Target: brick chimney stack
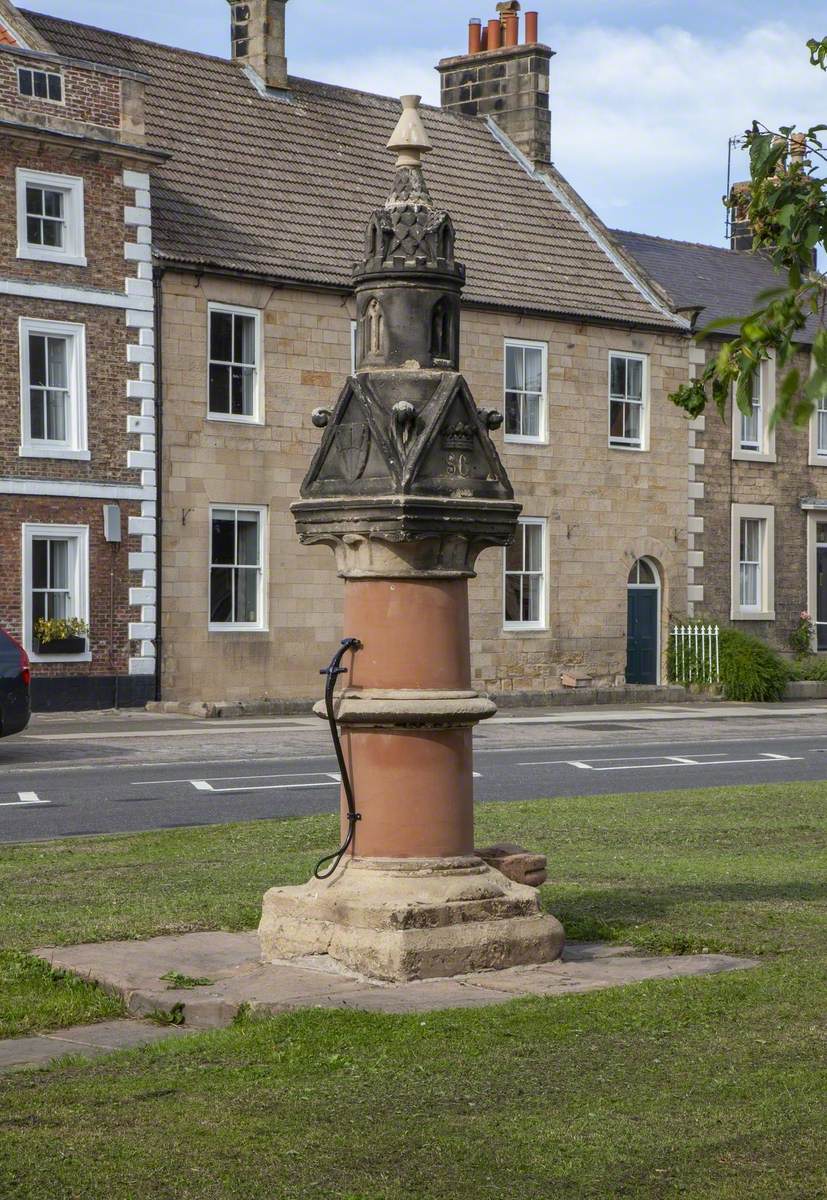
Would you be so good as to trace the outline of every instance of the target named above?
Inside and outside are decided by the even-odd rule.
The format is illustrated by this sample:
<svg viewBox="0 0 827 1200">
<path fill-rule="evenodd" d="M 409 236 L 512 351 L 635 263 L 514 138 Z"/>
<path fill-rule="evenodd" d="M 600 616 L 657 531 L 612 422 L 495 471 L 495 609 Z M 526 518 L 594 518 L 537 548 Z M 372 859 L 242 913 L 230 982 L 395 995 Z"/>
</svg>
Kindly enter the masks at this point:
<svg viewBox="0 0 827 1200">
<path fill-rule="evenodd" d="M 469 46 L 467 54 L 442 60 L 437 67 L 441 77 L 441 106 L 470 116 L 491 117 L 504 132 L 535 166 L 541 167 L 550 163 L 551 116 L 549 103 L 550 63 L 554 50 L 538 41 L 538 19 L 535 11 L 525 12 L 524 41 L 520 41 L 520 5 L 518 0 L 505 0 L 497 5 L 498 17 L 486 22 L 474 17 L 469 24 Z"/>
<path fill-rule="evenodd" d="M 751 186 L 749 182 L 740 182 L 733 184 L 730 193 L 730 249 L 738 251 L 748 251 L 752 249 L 754 234 L 748 215 L 750 200 L 750 190 Z"/>
<path fill-rule="evenodd" d="M 232 59 L 243 66 L 249 66 L 269 88 L 285 89 L 287 85 L 287 63 L 285 51 L 285 7 L 288 0 L 248 0 L 244 4 L 229 0 L 231 11 L 231 33 Z"/>
</svg>

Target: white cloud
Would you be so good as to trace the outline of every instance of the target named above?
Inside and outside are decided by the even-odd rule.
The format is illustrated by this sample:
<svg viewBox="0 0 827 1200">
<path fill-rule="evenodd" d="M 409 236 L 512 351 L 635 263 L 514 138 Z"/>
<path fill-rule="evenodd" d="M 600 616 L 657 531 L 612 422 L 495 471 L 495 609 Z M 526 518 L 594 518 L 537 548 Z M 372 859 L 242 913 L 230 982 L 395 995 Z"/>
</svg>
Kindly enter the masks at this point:
<svg viewBox="0 0 827 1200">
<path fill-rule="evenodd" d="M 699 37 L 680 29 L 664 28 L 650 34 L 593 28 L 574 33 L 553 65 L 553 150 L 556 160 L 583 168 L 588 159 L 611 171 L 615 182 L 658 177 L 667 172 L 689 175 L 693 169 L 723 168 L 728 137 L 743 132 L 755 117 L 767 123 L 809 125 L 827 116 L 827 88 L 824 75 L 809 65 L 802 35 L 780 24 L 766 24 L 726 43 Z"/>
</svg>

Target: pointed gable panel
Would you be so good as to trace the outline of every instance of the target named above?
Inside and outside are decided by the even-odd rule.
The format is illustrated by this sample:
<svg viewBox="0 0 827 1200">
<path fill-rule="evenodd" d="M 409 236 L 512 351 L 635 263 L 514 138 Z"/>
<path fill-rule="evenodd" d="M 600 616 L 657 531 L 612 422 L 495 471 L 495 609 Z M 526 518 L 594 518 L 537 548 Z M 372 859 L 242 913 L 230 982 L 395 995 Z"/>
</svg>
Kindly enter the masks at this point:
<svg viewBox="0 0 827 1200">
<path fill-rule="evenodd" d="M 355 490 L 378 492 L 394 488 L 397 472 L 392 454 L 367 397 L 356 379 L 349 379 L 328 422 L 319 448 L 301 489 L 302 497 L 334 496 Z"/>
<path fill-rule="evenodd" d="M 445 393 L 435 409 L 420 444 L 412 452 L 404 481 L 405 491 L 414 494 L 437 494 L 449 496 L 512 500 L 514 494 L 506 473 L 485 428 L 464 379 L 458 376 L 445 376 Z"/>
</svg>

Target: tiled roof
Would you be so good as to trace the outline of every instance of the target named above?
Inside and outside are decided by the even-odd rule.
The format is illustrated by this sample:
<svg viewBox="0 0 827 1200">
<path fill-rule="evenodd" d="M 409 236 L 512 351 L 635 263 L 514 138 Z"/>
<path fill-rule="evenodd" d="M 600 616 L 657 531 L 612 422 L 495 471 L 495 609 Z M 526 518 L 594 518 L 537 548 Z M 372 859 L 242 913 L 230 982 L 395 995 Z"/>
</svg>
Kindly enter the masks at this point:
<svg viewBox="0 0 827 1200">
<path fill-rule="evenodd" d="M 58 53 L 145 72 L 152 78 L 147 90 L 147 137 L 149 144 L 171 152 L 171 159 L 153 173 L 154 245 L 161 258 L 316 284 L 349 287 L 352 263 L 362 254 L 363 231 L 370 211 L 384 202 L 392 180 L 392 155 L 384 148 L 400 112 L 395 100 L 291 77 L 289 101 L 261 96 L 249 78 L 231 61 L 164 46 L 29 12 L 28 18 Z M 457 255 L 468 266 L 467 300 L 490 305 L 675 327 L 675 319 L 645 294 L 600 246 L 561 200 L 522 168 L 481 121 L 428 107 L 422 113 L 435 148 L 425 167 L 434 203 L 451 211 L 458 230 Z"/>
<path fill-rule="evenodd" d="M 9 45 L 17 45 L 16 39 L 13 36 L 4 26 L 0 25 L 0 44 Z"/>
<path fill-rule="evenodd" d="M 616 229 L 612 236 L 640 263 L 644 270 L 664 287 L 678 308 L 701 307 L 697 327 L 732 316 L 744 317 L 760 303 L 757 299 L 760 293 L 783 284 L 784 276 L 776 272 L 769 259 L 759 253 L 730 250 L 726 248 L 674 240 Z M 804 343 L 809 342 L 819 326 L 812 320 L 801 339 Z"/>
</svg>

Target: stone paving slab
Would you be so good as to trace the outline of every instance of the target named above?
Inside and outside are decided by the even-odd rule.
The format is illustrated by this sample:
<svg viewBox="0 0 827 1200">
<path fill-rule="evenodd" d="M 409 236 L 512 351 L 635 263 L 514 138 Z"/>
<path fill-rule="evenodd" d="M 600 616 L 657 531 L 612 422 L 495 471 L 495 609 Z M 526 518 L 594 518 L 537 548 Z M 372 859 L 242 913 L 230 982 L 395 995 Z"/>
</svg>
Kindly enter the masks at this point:
<svg viewBox="0 0 827 1200">
<path fill-rule="evenodd" d="M 148 1022 L 124 1019 L 68 1028 L 50 1033 L 0 1041 L 0 1073 L 31 1067 L 44 1066 L 68 1055 L 81 1055 L 85 1057 L 95 1057 L 115 1050 L 145 1045 L 164 1039 L 183 1036 L 187 1031 L 177 1026 L 154 1024 Z"/>
<path fill-rule="evenodd" d="M 90 944 L 35 952 L 53 966 L 71 971 L 123 997 L 132 1016 L 176 1012 L 185 1026 L 125 1019 L 0 1042 L 0 1072 L 47 1065 L 71 1053 L 89 1057 L 229 1024 L 243 1005 L 272 1014 L 308 1007 L 319 1007 L 395 1013 L 423 1012 L 499 1004 L 519 997 L 564 995 L 658 979 L 704 975 L 758 966 L 758 960 L 714 954 L 654 957 L 635 954 L 631 947 L 596 943 L 570 943 L 559 962 L 439 979 L 394 984 L 382 983 L 356 975 L 325 956 L 262 965 L 256 933 L 207 932 L 155 938 L 142 942 L 131 941 Z M 194 987 L 176 987 L 161 978 L 170 972 L 211 982 Z"/>
<path fill-rule="evenodd" d="M 666 979 L 741 969 L 757 965 L 756 960 L 711 954 L 655 957 L 636 954 L 629 947 L 604 944 L 570 944 L 556 963 L 481 972 L 447 979 L 385 984 L 356 975 L 324 956 L 261 964 L 257 934 L 217 932 L 161 937 L 144 941 L 108 942 L 37 951 L 50 965 L 80 975 L 123 997 L 131 1015 L 177 1011 L 188 1028 L 213 1028 L 228 1024 L 243 1005 L 262 1012 L 277 1013 L 305 1007 L 335 1007 L 387 1012 L 410 1012 L 501 1003 L 516 997 L 563 995 L 657 979 Z M 172 971 L 189 978 L 210 980 L 200 986 L 180 987 L 161 978 Z"/>
</svg>

